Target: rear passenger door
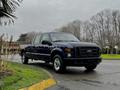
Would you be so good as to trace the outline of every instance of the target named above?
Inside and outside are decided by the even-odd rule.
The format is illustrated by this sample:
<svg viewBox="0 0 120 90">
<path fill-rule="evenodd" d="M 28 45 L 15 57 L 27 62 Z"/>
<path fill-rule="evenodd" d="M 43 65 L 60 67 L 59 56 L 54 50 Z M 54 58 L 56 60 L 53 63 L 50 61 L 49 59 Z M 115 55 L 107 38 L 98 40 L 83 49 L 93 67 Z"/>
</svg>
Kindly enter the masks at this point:
<svg viewBox="0 0 120 90">
<path fill-rule="evenodd" d="M 33 59 L 41 59 L 41 57 L 38 51 L 39 51 L 39 47 L 41 47 L 40 38 L 41 40 L 41 34 L 38 35 L 37 34 L 33 42 L 32 46 L 32 50 L 30 51 L 32 51 L 32 55 Z"/>
<path fill-rule="evenodd" d="M 39 42 L 40 42 L 40 36 L 39 35 L 35 35 L 33 39 L 32 38 L 32 43 L 25 48 L 26 54 L 26 56 L 30 59 L 35 59 L 35 52 L 36 52 L 35 48 L 35 44 Z"/>
</svg>

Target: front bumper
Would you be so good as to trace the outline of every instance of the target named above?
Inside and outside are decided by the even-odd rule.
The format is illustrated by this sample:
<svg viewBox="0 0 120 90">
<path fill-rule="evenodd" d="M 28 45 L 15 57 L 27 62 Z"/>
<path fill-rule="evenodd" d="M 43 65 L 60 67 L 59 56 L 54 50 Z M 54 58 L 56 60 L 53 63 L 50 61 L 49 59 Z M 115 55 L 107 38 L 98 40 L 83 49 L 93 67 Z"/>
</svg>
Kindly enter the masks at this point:
<svg viewBox="0 0 120 90">
<path fill-rule="evenodd" d="M 83 66 L 95 64 L 95 65 L 99 64 L 102 60 L 102 58 L 98 57 L 96 57 L 92 58 L 94 57 L 91 57 L 87 58 L 64 58 L 64 61 L 67 66 Z"/>
</svg>

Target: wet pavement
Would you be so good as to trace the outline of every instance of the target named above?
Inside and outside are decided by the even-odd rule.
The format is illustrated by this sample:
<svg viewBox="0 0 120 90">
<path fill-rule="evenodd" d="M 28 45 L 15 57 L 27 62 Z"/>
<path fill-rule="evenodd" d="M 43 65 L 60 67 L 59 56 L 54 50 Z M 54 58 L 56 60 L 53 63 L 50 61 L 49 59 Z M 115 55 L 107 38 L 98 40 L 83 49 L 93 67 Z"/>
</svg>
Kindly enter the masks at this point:
<svg viewBox="0 0 120 90">
<path fill-rule="evenodd" d="M 86 68 L 76 67 L 68 67 L 66 72 L 62 74 L 58 74 L 54 72 L 51 65 L 43 63 L 44 62 L 30 62 L 29 65 L 30 65 L 43 68 L 50 72 L 54 77 L 57 81 L 57 85 L 54 86 L 46 90 L 120 90 L 120 60 L 103 60 L 103 62 L 99 65 L 98 66 L 95 70 L 91 72 L 87 72 L 85 69 Z M 11 58 L 13 61 L 18 62 L 20 63 L 21 61 L 20 62 L 20 57 L 17 55 Z"/>
</svg>

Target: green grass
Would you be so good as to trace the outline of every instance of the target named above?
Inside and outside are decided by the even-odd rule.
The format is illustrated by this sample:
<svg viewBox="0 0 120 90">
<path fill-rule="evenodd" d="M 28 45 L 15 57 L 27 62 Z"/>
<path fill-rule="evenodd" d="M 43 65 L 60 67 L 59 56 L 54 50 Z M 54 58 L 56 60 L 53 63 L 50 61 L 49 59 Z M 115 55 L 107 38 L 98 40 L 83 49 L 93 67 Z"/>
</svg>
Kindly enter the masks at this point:
<svg viewBox="0 0 120 90">
<path fill-rule="evenodd" d="M 26 65 L 23 65 L 21 64 L 8 62 L 8 68 L 13 71 L 13 74 L 10 76 L 8 76 L 2 79 L 3 83 L 4 83 L 3 88 L 2 90 L 17 90 L 24 87 L 29 86 L 41 81 L 49 78 L 49 75 L 40 68 L 35 67 Z"/>
<path fill-rule="evenodd" d="M 103 54 L 100 56 L 104 59 L 120 59 L 120 54 Z"/>
</svg>

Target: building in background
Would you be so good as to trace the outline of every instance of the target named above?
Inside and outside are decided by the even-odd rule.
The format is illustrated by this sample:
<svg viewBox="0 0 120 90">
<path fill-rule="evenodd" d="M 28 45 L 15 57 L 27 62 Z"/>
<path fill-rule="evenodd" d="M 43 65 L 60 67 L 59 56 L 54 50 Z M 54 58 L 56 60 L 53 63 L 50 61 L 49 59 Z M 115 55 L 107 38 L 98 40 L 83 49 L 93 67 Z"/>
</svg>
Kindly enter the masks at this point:
<svg viewBox="0 0 120 90">
<path fill-rule="evenodd" d="M 1 41 L 3 42 L 1 44 L 0 42 L 1 47 L 0 48 L 1 54 L 13 54 L 18 53 L 20 49 L 20 45 L 16 42 L 15 42 Z"/>
</svg>

